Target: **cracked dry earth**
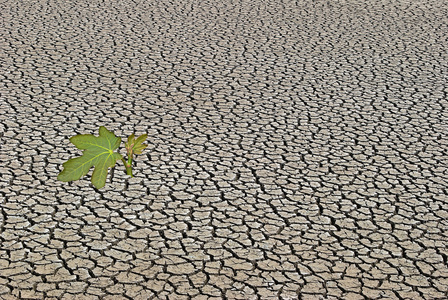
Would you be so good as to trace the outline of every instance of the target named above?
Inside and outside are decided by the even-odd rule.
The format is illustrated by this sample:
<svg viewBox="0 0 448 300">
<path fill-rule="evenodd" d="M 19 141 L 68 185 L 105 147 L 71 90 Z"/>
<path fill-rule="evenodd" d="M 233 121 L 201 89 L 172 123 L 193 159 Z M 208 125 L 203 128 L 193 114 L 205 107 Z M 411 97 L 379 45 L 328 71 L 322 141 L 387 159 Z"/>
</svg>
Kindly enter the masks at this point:
<svg viewBox="0 0 448 300">
<path fill-rule="evenodd" d="M 21 1 L 5 0 L 0 3 L 1 25 L 0 180 L 0 299 L 448 299 L 448 87 L 448 3 L 443 1 L 301 1 L 223 0 L 215 1 L 47 0 Z M 104 188 L 96 190 L 87 177 L 67 184 L 56 180 L 64 161 L 81 153 L 68 140 L 73 134 L 96 134 L 103 124 L 122 138 L 132 133 L 149 133 L 149 148 L 137 158 L 133 179 L 126 176 L 121 162 L 111 173 Z"/>
</svg>

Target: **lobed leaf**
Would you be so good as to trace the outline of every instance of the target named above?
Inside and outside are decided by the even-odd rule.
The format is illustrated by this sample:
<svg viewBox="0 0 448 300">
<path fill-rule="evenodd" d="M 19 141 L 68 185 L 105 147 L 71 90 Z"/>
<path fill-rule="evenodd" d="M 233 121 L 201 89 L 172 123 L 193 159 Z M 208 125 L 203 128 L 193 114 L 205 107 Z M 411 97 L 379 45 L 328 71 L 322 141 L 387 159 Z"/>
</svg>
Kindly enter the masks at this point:
<svg viewBox="0 0 448 300">
<path fill-rule="evenodd" d="M 115 136 L 112 132 L 108 131 L 105 127 L 101 126 L 99 130 L 99 136 L 97 137 L 89 134 L 73 136 L 70 140 L 78 149 L 84 150 L 81 157 L 74 158 L 69 160 L 63 164 L 64 169 L 58 174 L 58 180 L 66 182 L 80 179 L 82 176 L 86 175 L 92 166 L 96 166 L 95 167 L 91 180 L 94 186 L 99 189 L 105 185 L 108 169 L 115 166 L 117 160 L 122 158 L 121 154 L 113 151 L 117 149 L 121 142 L 121 138 Z"/>
</svg>

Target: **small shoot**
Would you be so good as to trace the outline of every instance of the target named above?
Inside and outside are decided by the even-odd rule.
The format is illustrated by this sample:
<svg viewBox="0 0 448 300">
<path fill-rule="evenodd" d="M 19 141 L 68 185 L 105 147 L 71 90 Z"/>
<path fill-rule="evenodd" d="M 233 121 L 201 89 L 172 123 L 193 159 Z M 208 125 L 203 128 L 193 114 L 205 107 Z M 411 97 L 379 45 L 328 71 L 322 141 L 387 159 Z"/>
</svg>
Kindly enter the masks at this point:
<svg viewBox="0 0 448 300">
<path fill-rule="evenodd" d="M 141 144 L 146 140 L 148 134 L 144 134 L 140 136 L 136 139 L 134 134 L 133 134 L 128 137 L 127 143 L 126 141 L 125 146 L 126 147 L 128 160 L 126 161 L 123 157 L 122 160 L 126 168 L 127 175 L 133 177 L 132 171 L 132 167 L 133 155 L 136 154 L 141 154 L 144 149 L 149 145 L 145 144 Z"/>
<path fill-rule="evenodd" d="M 93 165 L 95 168 L 91 180 L 92 184 L 98 189 L 104 187 L 107 177 L 108 169 L 114 167 L 117 160 L 122 160 L 125 166 L 127 174 L 133 177 L 132 170 L 133 155 L 140 154 L 148 145 L 143 143 L 147 137 L 146 133 L 136 139 L 133 133 L 126 142 L 127 156 L 127 162 L 120 153 L 114 152 L 119 146 L 121 142 L 121 138 L 114 136 L 116 135 L 102 126 L 99 129 L 99 137 L 89 134 L 82 134 L 71 137 L 70 140 L 78 149 L 84 150 L 82 156 L 70 159 L 63 164 L 64 169 L 59 174 L 57 179 L 64 182 L 77 180 L 86 175 Z"/>
</svg>

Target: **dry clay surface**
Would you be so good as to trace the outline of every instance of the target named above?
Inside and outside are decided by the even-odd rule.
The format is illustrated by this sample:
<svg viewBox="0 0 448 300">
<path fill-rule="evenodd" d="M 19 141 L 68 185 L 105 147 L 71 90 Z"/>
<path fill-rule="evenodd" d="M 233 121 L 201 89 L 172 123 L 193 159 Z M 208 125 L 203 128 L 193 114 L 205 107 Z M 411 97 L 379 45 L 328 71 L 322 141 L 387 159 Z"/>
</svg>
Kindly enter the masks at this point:
<svg viewBox="0 0 448 300">
<path fill-rule="evenodd" d="M 0 198 L 0 299 L 436 299 L 448 299 L 448 1 L 363 0 L 319 1 L 216 0 L 211 1 L 95 0 L 5 0 L 0 2 L 0 69 Z M 98 126 L 105 126 L 123 138 L 132 133 L 149 135 L 149 147 L 137 159 L 132 179 L 126 176 L 121 161 L 109 176 L 105 187 L 97 191 L 91 184 L 89 175 L 78 181 L 65 183 L 55 180 L 65 160 L 81 154 L 68 140 L 75 134 L 98 134 Z"/>
</svg>

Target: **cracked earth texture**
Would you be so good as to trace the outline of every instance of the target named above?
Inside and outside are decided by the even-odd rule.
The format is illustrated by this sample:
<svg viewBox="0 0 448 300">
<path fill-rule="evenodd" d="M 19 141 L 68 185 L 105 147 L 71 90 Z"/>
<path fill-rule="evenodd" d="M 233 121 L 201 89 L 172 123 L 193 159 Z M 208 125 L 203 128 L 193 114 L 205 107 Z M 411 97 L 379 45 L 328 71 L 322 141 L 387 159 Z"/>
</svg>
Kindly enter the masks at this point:
<svg viewBox="0 0 448 300">
<path fill-rule="evenodd" d="M 448 87 L 448 3 L 444 1 L 282 1 L 242 0 L 192 1 L 5 0 L 0 3 L 1 25 L 0 180 L 0 299 L 448 299 Z M 149 133 L 149 148 L 137 158 L 133 179 L 126 176 L 120 161 L 101 190 L 93 189 L 88 177 L 66 184 L 55 180 L 65 160 L 81 153 L 67 139 L 76 134 L 95 134 L 103 124 L 122 138 L 132 133 Z"/>
</svg>

